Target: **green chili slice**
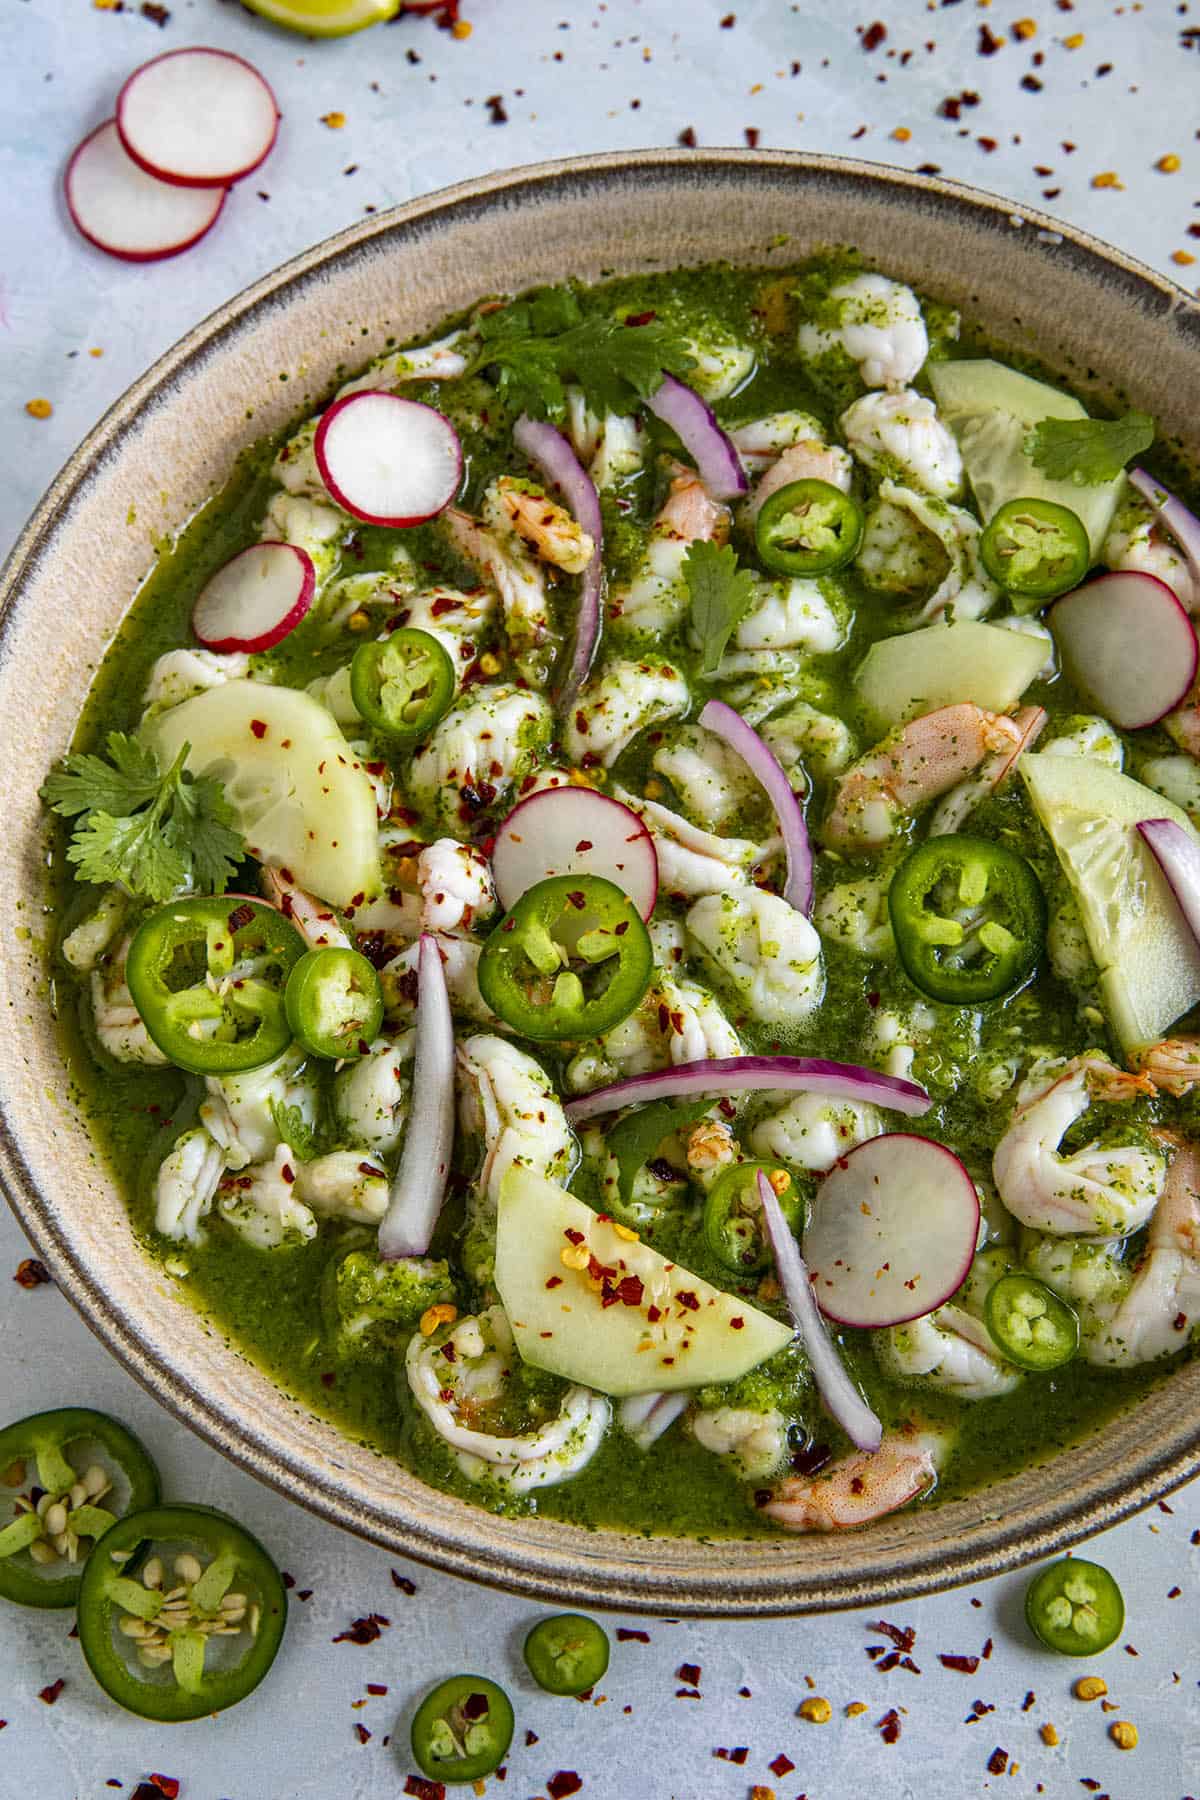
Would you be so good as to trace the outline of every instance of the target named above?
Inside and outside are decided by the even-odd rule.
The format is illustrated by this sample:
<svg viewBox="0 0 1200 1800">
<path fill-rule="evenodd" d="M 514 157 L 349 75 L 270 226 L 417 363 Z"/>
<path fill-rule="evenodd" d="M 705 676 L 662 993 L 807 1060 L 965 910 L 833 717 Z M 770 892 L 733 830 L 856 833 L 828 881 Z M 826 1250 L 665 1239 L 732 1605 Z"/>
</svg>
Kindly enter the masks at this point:
<svg viewBox="0 0 1200 1800">
<path fill-rule="evenodd" d="M 447 710 L 454 696 L 455 680 L 453 662 L 440 642 L 429 633 L 411 626 L 395 630 L 386 639 L 362 643 L 354 655 L 350 675 L 351 697 L 359 713 L 375 730 L 399 740 L 414 741 L 427 734 Z"/>
<path fill-rule="evenodd" d="M 856 501 L 833 484 L 814 478 L 806 478 L 789 484 L 768 496 L 759 511 L 755 526 L 756 547 L 760 559 L 769 570 L 785 576 L 811 576 L 836 570 L 853 559 L 862 540 L 865 516 Z"/>
<path fill-rule="evenodd" d="M 152 1040 L 170 1061 L 191 1073 L 219 1075 L 256 1067 L 280 1055 L 292 1040 L 283 996 L 288 976 L 305 952 L 305 943 L 293 925 L 277 910 L 245 897 L 184 898 L 154 910 L 136 931 L 127 954 L 126 976 L 130 994 Z"/>
<path fill-rule="evenodd" d="M 8 1493 L 12 1512 L 0 1497 L 0 1596 L 20 1604 L 42 1608 L 68 1607 L 76 1603 L 86 1561 L 93 1547 L 123 1513 L 153 1504 L 159 1497 L 158 1470 L 137 1438 L 115 1419 L 86 1408 L 60 1408 L 36 1414 L 0 1430 L 0 1495 Z"/>
<path fill-rule="evenodd" d="M 983 531 L 979 551 L 988 574 L 1018 601 L 1040 602 L 1052 598 L 1080 584 L 1091 563 L 1088 533 L 1078 515 L 1068 507 L 1046 500 L 1021 497 L 1001 506 Z M 1028 611 L 1035 608 L 1018 604 L 1015 610 Z"/>
<path fill-rule="evenodd" d="M 452 1783 L 477 1781 L 491 1774 L 507 1755 L 514 1729 L 514 1713 L 508 1697 L 497 1684 L 479 1675 L 461 1674 L 445 1680 L 427 1694 L 419 1706 L 411 1726 L 411 1749 L 420 1768 L 429 1778 Z"/>
<path fill-rule="evenodd" d="M 569 1696 L 584 1693 L 603 1677 L 609 1665 L 610 1647 L 608 1636 L 599 1624 L 587 1616 L 567 1613 L 546 1618 L 534 1625 L 526 1637 L 523 1649 L 526 1665 L 541 1688 L 551 1694 Z"/>
<path fill-rule="evenodd" d="M 1040 1571 L 1027 1590 L 1025 1604 L 1026 1620 L 1037 1637 L 1049 1648 L 1065 1655 L 1091 1655 L 1107 1649 L 1119 1636 L 1124 1626 L 1125 1610 L 1122 1592 L 1112 1575 L 1102 1566 L 1080 1558 L 1063 1558 Z"/>
<path fill-rule="evenodd" d="M 996 999 L 1018 987 L 1029 975 L 1044 950 L 1047 906 L 1037 876 L 1026 860 L 1004 845 L 964 833 L 934 837 L 911 851 L 894 873 L 888 896 L 890 918 L 900 959 L 912 982 L 931 999 L 963 1006 Z"/>
<path fill-rule="evenodd" d="M 158 1505 L 126 1516 L 108 1533 L 86 1566 L 79 1596 L 78 1624 L 80 1643 L 92 1674 L 114 1701 L 143 1717 L 170 1723 L 197 1718 L 234 1706 L 260 1683 L 276 1658 L 286 1624 L 286 1594 L 280 1572 L 260 1542 L 230 1517 L 202 1505 Z"/>
<path fill-rule="evenodd" d="M 291 970 L 285 992 L 285 1008 L 291 1032 L 307 1051 L 322 1058 L 347 1060 L 365 1055 L 383 1020 L 383 996 L 379 977 L 369 961 L 355 950 L 334 946 L 309 950 Z"/>
<path fill-rule="evenodd" d="M 648 934 L 636 906 L 614 883 L 595 876 L 564 876 L 547 879 L 530 888 L 496 926 L 484 946 L 478 966 L 479 987 L 485 1001 L 512 1029 L 538 1042 L 593 1038 L 614 1027 L 631 1013 L 644 996 L 652 975 L 653 953 Z"/>
<path fill-rule="evenodd" d="M 1071 1307 L 1042 1282 L 1022 1272 L 1014 1272 L 1000 1278 L 987 1293 L 984 1309 L 985 1321 L 992 1338 L 1010 1361 L 1032 1371 L 1050 1370 L 1068 1362 L 1077 1354 L 1080 1338 L 1079 1318 Z"/>
<path fill-rule="evenodd" d="M 722 1267 L 741 1274 L 758 1273 L 772 1264 L 772 1254 L 765 1232 L 756 1176 L 762 1171 L 775 1188 L 786 1218 L 793 1219 L 801 1201 L 789 1172 L 772 1163 L 743 1162 L 723 1170 L 706 1198 L 703 1222 L 705 1238 L 710 1250 Z M 776 1186 L 781 1176 L 786 1185 Z"/>
</svg>

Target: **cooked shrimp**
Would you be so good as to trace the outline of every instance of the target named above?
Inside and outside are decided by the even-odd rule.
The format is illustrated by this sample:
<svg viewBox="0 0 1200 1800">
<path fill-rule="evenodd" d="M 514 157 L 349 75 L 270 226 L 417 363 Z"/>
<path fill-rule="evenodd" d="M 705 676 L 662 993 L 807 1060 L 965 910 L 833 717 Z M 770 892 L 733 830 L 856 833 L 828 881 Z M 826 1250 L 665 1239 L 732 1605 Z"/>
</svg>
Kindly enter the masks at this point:
<svg viewBox="0 0 1200 1800">
<path fill-rule="evenodd" d="M 1127 489 L 1128 498 L 1119 508 L 1103 547 L 1103 562 L 1112 570 L 1131 570 L 1151 574 L 1170 587 L 1186 611 L 1194 613 L 1200 610 L 1200 582 L 1188 560 L 1164 528 L 1155 509 L 1140 496 Z"/>
<path fill-rule="evenodd" d="M 1191 689 L 1180 707 L 1170 713 L 1162 720 L 1162 724 L 1176 744 L 1190 756 L 1200 759 L 1200 683 Z"/>
<path fill-rule="evenodd" d="M 717 1408 L 698 1410 L 691 1421 L 691 1431 L 702 1447 L 714 1454 L 728 1459 L 735 1472 L 747 1481 L 764 1481 L 778 1472 L 788 1451 L 787 1420 L 776 1408 L 759 1409 L 722 1406 Z"/>
<path fill-rule="evenodd" d="M 861 851 L 877 849 L 887 843 L 904 817 L 923 804 L 941 796 L 974 771 L 988 757 L 1007 751 L 1011 759 L 1021 747 L 1022 732 L 1015 720 L 964 701 L 918 717 L 891 734 L 840 778 L 824 834 L 830 847 Z"/>
<path fill-rule="evenodd" d="M 1032 747 L 1046 724 L 1048 714 L 1040 705 L 1019 709 L 1012 721 L 1020 733 L 1017 743 L 1007 743 L 984 759 L 974 774 L 951 790 L 937 806 L 930 823 L 930 836 L 946 835 L 958 832 L 978 806 L 1002 785 L 1014 768 L 1019 757 Z"/>
<path fill-rule="evenodd" d="M 745 510 L 746 518 L 753 521 L 770 495 L 797 481 L 814 479 L 823 481 L 843 492 L 850 491 L 853 465 L 849 454 L 839 446 L 830 446 L 818 436 L 804 438 L 789 446 L 763 473 Z"/>
<path fill-rule="evenodd" d="M 151 1039 L 126 982 L 126 962 L 133 934 L 128 934 L 113 948 L 97 960 L 90 977 L 90 996 L 97 1039 L 104 1051 L 117 1062 L 162 1066 L 169 1060 Z"/>
<path fill-rule="evenodd" d="M 878 1452 L 854 1451 L 840 1458 L 815 1475 L 790 1475 L 777 1482 L 761 1505 L 761 1511 L 788 1530 L 799 1532 L 852 1529 L 894 1512 L 930 1490 L 935 1485 L 942 1440 L 933 1433 L 903 1428 L 884 1437 Z"/>
<path fill-rule="evenodd" d="M 267 897 L 285 917 L 289 918 L 310 948 L 353 949 L 353 940 L 339 922 L 336 912 L 324 902 L 318 900 L 297 885 L 286 872 L 264 865 L 262 872 L 262 886 Z"/>
<path fill-rule="evenodd" d="M 637 632 L 664 633 L 678 626 L 689 608 L 689 594 L 681 568 L 692 542 L 703 540 L 725 541 L 730 525 L 729 508 L 713 500 L 694 471 L 679 468 L 672 480 L 668 496 L 655 519 L 643 556 L 629 583 L 614 589 L 609 608 L 614 625 Z"/>
<path fill-rule="evenodd" d="M 1022 1372 L 1002 1358 L 984 1323 L 960 1306 L 949 1303 L 916 1320 L 874 1332 L 873 1339 L 877 1359 L 883 1372 L 899 1384 L 918 1384 L 946 1392 L 965 1402 L 997 1398 L 1015 1390 L 1022 1380 Z"/>
<path fill-rule="evenodd" d="M 588 566 L 595 552 L 595 542 L 565 508 L 548 498 L 544 492 L 532 485 L 504 475 L 492 485 L 483 511 L 490 522 L 502 520 L 542 560 L 570 573 L 579 574 Z"/>
<path fill-rule="evenodd" d="M 1179 1037 L 1166 1039 L 1135 1052 L 1132 1058 L 1136 1066 L 1156 1087 L 1176 1098 L 1183 1097 L 1200 1084 L 1200 1037 Z"/>
<path fill-rule="evenodd" d="M 507 523 L 501 502 L 491 489 L 483 501 L 484 524 L 454 506 L 446 509 L 440 519 L 454 549 L 492 583 L 499 595 L 507 633 L 520 674 L 535 685 L 544 685 L 552 667 L 557 648 L 544 572 L 538 561 L 529 555 L 522 539 Z"/>
<path fill-rule="evenodd" d="M 1089 1362 L 1104 1366 L 1130 1366 L 1169 1356 L 1185 1346 L 1200 1321 L 1200 1151 L 1189 1143 L 1175 1150 L 1161 1196 L 1150 1221 L 1146 1254 L 1135 1271 L 1127 1293 L 1115 1308 L 1101 1310 L 1101 1329 L 1085 1338 L 1084 1353 Z"/>
<path fill-rule="evenodd" d="M 861 273 L 829 288 L 827 312 L 832 316 L 819 324 L 807 321 L 801 325 L 798 337 L 799 354 L 807 363 L 818 364 L 833 351 L 840 351 L 858 365 L 861 378 L 868 388 L 895 387 L 912 381 L 924 364 L 929 350 L 928 335 L 917 296 L 908 287 L 876 273 Z"/>
<path fill-rule="evenodd" d="M 1069 1156 L 1060 1155 L 1059 1146 L 1065 1134 L 1096 1100 L 1118 1104 L 1155 1091 L 1150 1078 L 1117 1069 L 1097 1052 L 1087 1052 L 1060 1066 L 1041 1066 L 1019 1092 L 1017 1112 L 993 1154 L 993 1175 L 1004 1205 L 1023 1225 L 1055 1235 L 1082 1234 L 1102 1238 L 1125 1236 L 1147 1223 L 1162 1193 L 1169 1167 L 1166 1151 L 1153 1140 L 1111 1144 L 1095 1140 Z"/>
</svg>

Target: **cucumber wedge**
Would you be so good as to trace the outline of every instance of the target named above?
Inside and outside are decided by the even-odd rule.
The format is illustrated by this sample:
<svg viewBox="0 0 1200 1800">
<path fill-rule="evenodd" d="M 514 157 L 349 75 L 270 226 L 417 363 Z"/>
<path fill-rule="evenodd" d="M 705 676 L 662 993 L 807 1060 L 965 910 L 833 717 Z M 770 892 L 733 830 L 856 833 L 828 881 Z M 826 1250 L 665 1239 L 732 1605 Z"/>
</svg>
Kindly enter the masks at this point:
<svg viewBox="0 0 1200 1800">
<path fill-rule="evenodd" d="M 870 648 L 854 679 L 862 704 L 880 722 L 890 727 L 948 704 L 969 700 L 992 711 L 1004 711 L 1017 703 L 1046 660 L 1046 643 L 1026 634 L 970 621 L 934 625 L 879 641 Z"/>
<path fill-rule="evenodd" d="M 346 906 L 359 895 L 374 896 L 380 887 L 376 802 L 369 779 L 329 712 L 302 691 L 233 679 L 155 717 L 146 732 L 164 764 L 173 760 L 185 743 L 190 745 L 187 766 L 196 774 L 211 774 L 222 782 L 249 851 L 260 860 L 287 870 L 298 885 L 335 906 Z"/>
<path fill-rule="evenodd" d="M 1102 763 L 1084 757 L 1026 754 L 1017 765 L 1036 811 L 1051 840 L 1076 897 L 1091 952 L 1101 973 L 1100 990 L 1114 1030 L 1126 1053 L 1161 1039 L 1180 1016 L 1200 1001 L 1200 950 L 1155 860 L 1134 826 L 1144 819 L 1169 817 L 1200 842 L 1185 813 L 1165 798 Z"/>
<path fill-rule="evenodd" d="M 939 412 L 958 440 L 968 479 L 985 523 L 1008 501 L 1019 498 L 1045 499 L 1070 508 L 1080 518 L 1088 533 L 1093 559 L 1098 559 L 1124 485 L 1124 474 L 1105 484 L 1087 486 L 1049 479 L 1032 464 L 1022 447 L 1027 433 L 1043 419 L 1087 419 L 1086 408 L 1072 396 L 990 359 L 932 362 L 927 370 Z"/>
<path fill-rule="evenodd" d="M 714 1288 L 642 1243 L 626 1237 L 563 1189 L 517 1166 L 504 1177 L 499 1201 L 495 1279 L 523 1359 L 536 1366 L 612 1396 L 691 1388 L 734 1381 L 791 1342 L 792 1330 L 739 1298 Z M 619 1297 L 605 1305 L 606 1291 L 591 1288 L 587 1272 L 563 1264 L 562 1252 L 579 1258 L 585 1250 L 611 1273 L 607 1289 Z"/>
</svg>

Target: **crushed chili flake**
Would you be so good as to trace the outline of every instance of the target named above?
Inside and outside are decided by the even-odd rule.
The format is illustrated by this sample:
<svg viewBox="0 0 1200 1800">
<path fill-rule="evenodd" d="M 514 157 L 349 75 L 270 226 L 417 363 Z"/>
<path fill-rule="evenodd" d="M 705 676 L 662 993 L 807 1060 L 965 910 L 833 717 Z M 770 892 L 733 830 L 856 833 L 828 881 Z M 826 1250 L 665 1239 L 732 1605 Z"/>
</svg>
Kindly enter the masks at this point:
<svg viewBox="0 0 1200 1800">
<path fill-rule="evenodd" d="M 366 1690 L 368 1694 L 376 1697 L 387 1695 L 389 1690 L 387 1685 L 378 1683 L 366 1683 Z"/>
<path fill-rule="evenodd" d="M 870 53 L 877 49 L 885 40 L 887 36 L 887 29 L 883 22 L 876 20 L 863 31 L 861 39 L 861 47 L 864 52 Z"/>
<path fill-rule="evenodd" d="M 1125 1652 L 1132 1657 L 1136 1657 L 1140 1654 L 1131 1644 L 1127 1643 L 1124 1646 Z"/>
<path fill-rule="evenodd" d="M 990 1773 L 1000 1775 L 1006 1772 L 1008 1765 L 1008 1753 L 998 1745 L 993 1751 L 987 1763 L 987 1768 Z"/>
<path fill-rule="evenodd" d="M 526 1729 L 525 1740 L 526 1747 L 531 1747 L 540 1741 L 538 1734 L 530 1729 Z"/>
<path fill-rule="evenodd" d="M 349 1642 L 361 1645 L 367 1645 L 379 1639 L 383 1630 L 390 1626 L 390 1619 L 375 1612 L 353 1621 L 349 1628 L 332 1639 L 332 1643 Z"/>
<path fill-rule="evenodd" d="M 910 1652 L 915 1646 L 916 1628 L 911 1626 L 900 1627 L 883 1620 L 867 1625 L 866 1629 L 877 1632 L 887 1637 L 903 1652 Z"/>
<path fill-rule="evenodd" d="M 963 1723 L 974 1723 L 996 1710 L 993 1704 L 986 1703 L 978 1698 L 972 1703 L 972 1710 Z"/>
<path fill-rule="evenodd" d="M 747 1746 L 737 1746 L 729 1750 L 729 1761 L 734 1764 L 740 1766 L 745 1764 L 748 1758 L 749 1750 Z"/>
<path fill-rule="evenodd" d="M 651 1640 L 648 1633 L 643 1630 L 631 1628 L 617 1628 L 616 1633 L 617 1641 L 635 1641 L 649 1644 Z"/>
<path fill-rule="evenodd" d="M 410 1597 L 416 1594 L 417 1590 L 416 1585 L 409 1577 L 401 1575 L 394 1567 L 390 1572 L 392 1584 L 395 1588 L 403 1592 Z"/>
<path fill-rule="evenodd" d="M 573 1771 L 559 1770 L 549 1779 L 546 1785 L 551 1800 L 566 1800 L 566 1797 L 580 1791 L 583 1785 L 581 1778 Z"/>
<path fill-rule="evenodd" d="M 780 1752 L 768 1765 L 772 1772 L 777 1778 L 781 1778 L 792 1771 L 796 1765 L 786 1754 Z"/>
<path fill-rule="evenodd" d="M 13 1277 L 14 1281 L 24 1289 L 29 1290 L 52 1282 L 52 1277 L 43 1263 L 37 1258 L 26 1258 L 19 1265 Z"/>
<path fill-rule="evenodd" d="M 1177 1585 L 1168 1591 L 1167 1598 L 1172 1600 L 1180 1596 L 1182 1591 Z"/>
<path fill-rule="evenodd" d="M 939 1660 L 944 1667 L 965 1674 L 973 1674 L 977 1672 L 981 1658 L 974 1655 L 950 1654 L 943 1653 L 939 1655 Z"/>
<path fill-rule="evenodd" d="M 354 1730 L 360 1744 L 364 1745 L 370 1741 L 372 1737 L 371 1731 L 362 1724 L 357 1721 L 354 1726 Z"/>
<path fill-rule="evenodd" d="M 689 126 L 680 131 L 677 140 L 680 146 L 691 148 L 696 146 L 697 138 L 694 128 Z"/>
<path fill-rule="evenodd" d="M 306 1602 L 312 1597 L 313 1589 L 298 1590 L 297 1599 L 301 1602 Z"/>
<path fill-rule="evenodd" d="M 899 1741 L 901 1734 L 901 1721 L 898 1712 L 893 1707 L 877 1723 L 877 1727 L 884 1742 L 889 1745 L 893 1745 Z"/>
<path fill-rule="evenodd" d="M 682 1663 L 676 1673 L 677 1679 L 692 1687 L 698 1687 L 701 1677 L 701 1666 L 693 1663 Z"/>
<path fill-rule="evenodd" d="M 980 56 L 992 56 L 1004 46 L 1005 38 L 997 37 L 985 22 L 979 27 L 977 47 L 977 51 Z"/>
<path fill-rule="evenodd" d="M 160 1773 L 151 1773 L 148 1780 L 156 1790 L 168 1800 L 178 1800 L 181 1785 L 180 1780 Z"/>
<path fill-rule="evenodd" d="M 989 1636 L 986 1640 L 982 1648 L 981 1655 L 983 1661 L 990 1660 L 994 1647 L 992 1638 Z"/>
<path fill-rule="evenodd" d="M 164 27 L 171 16 L 167 6 L 157 3 L 157 0 L 143 0 L 140 9 L 141 16 L 160 27 Z"/>
<path fill-rule="evenodd" d="M 1023 1701 L 1021 1710 L 1024 1712 L 1031 1710 L 1036 1703 L 1036 1696 L 1033 1690 L 1027 1691 Z"/>
<path fill-rule="evenodd" d="M 686 1698 L 700 1700 L 702 1696 L 696 1688 L 677 1688 L 674 1698 Z"/>
<path fill-rule="evenodd" d="M 445 1787 L 443 1783 L 420 1776 L 409 1774 L 406 1779 L 404 1794 L 415 1800 L 445 1800 Z"/>
<path fill-rule="evenodd" d="M 66 1684 L 65 1679 L 60 1677 L 51 1684 L 39 1690 L 38 1698 L 48 1706 L 55 1704 Z"/>
</svg>

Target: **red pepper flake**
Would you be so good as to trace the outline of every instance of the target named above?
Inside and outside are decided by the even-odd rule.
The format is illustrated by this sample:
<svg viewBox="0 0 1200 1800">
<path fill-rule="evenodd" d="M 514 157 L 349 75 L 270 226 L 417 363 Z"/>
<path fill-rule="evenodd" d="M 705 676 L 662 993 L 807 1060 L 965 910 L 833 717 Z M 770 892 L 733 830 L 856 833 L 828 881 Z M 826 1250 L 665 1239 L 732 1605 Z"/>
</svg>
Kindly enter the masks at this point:
<svg viewBox="0 0 1200 1800">
<path fill-rule="evenodd" d="M 168 1800 L 178 1800 L 181 1785 L 179 1779 L 167 1776 L 160 1773 L 151 1773 L 149 1777 L 150 1782 L 156 1790 Z"/>
<path fill-rule="evenodd" d="M 1190 1540 L 1190 1544 L 1193 1546 L 1200 1546 L 1200 1529 L 1195 1529 L 1191 1535 Z"/>
<path fill-rule="evenodd" d="M 1099 1781 L 1093 1778 L 1080 1778 L 1080 1785 L 1091 1792 L 1098 1790 L 1101 1784 Z"/>
<path fill-rule="evenodd" d="M 700 1303 L 696 1294 L 690 1290 L 680 1290 L 675 1297 L 679 1304 L 687 1310 L 698 1311 Z"/>
<path fill-rule="evenodd" d="M 662 1316 L 661 1310 L 657 1306 L 652 1304 L 647 1309 L 647 1317 L 650 1323 L 656 1323 Z"/>
<path fill-rule="evenodd" d="M 312 1597 L 313 1589 L 304 1589 L 297 1592 L 297 1599 L 301 1602 L 306 1602 Z"/>
<path fill-rule="evenodd" d="M 698 1690 L 690 1688 L 681 1688 L 676 1690 L 675 1695 L 676 1698 L 686 1698 L 700 1700 L 702 1697 Z"/>
<path fill-rule="evenodd" d="M 893 1707 L 877 1723 L 877 1727 L 884 1742 L 889 1745 L 893 1745 L 899 1741 L 901 1734 L 901 1721 L 898 1712 Z"/>
<path fill-rule="evenodd" d="M 728 1321 L 732 1330 L 740 1330 L 744 1329 L 745 1321 L 743 1317 L 739 1316 L 735 1316 Z"/>
<path fill-rule="evenodd" d="M 738 1746 L 730 1749 L 729 1754 L 729 1761 L 734 1764 L 740 1766 L 745 1764 L 748 1759 L 749 1750 L 747 1746 Z"/>
<path fill-rule="evenodd" d="M 1033 1690 L 1027 1691 L 1021 1707 L 1022 1712 L 1028 1712 L 1036 1703 L 1036 1696 Z"/>
<path fill-rule="evenodd" d="M 677 141 L 681 147 L 696 148 L 697 138 L 694 128 L 689 126 L 680 131 Z"/>
<path fill-rule="evenodd" d="M 349 1642 L 361 1645 L 367 1645 L 379 1639 L 383 1630 L 390 1626 L 390 1620 L 382 1615 L 372 1613 L 353 1621 L 349 1629 L 331 1639 L 332 1643 Z"/>
<path fill-rule="evenodd" d="M 531 1747 L 537 1744 L 540 1740 L 538 1734 L 528 1728 L 525 1733 L 525 1741 L 526 1747 Z"/>
<path fill-rule="evenodd" d="M 980 56 L 990 57 L 1002 48 L 1005 40 L 996 36 L 985 22 L 979 27 L 977 51 Z"/>
<path fill-rule="evenodd" d="M 66 1685 L 65 1678 L 60 1677 L 56 1681 L 40 1690 L 38 1695 L 39 1699 L 49 1706 L 55 1703 Z"/>
<path fill-rule="evenodd" d="M 644 1630 L 631 1628 L 617 1628 L 616 1633 L 617 1640 L 623 1642 L 634 1641 L 648 1644 L 651 1640 L 648 1633 Z"/>
<path fill-rule="evenodd" d="M 981 1651 L 982 1660 L 990 1660 L 994 1648 L 992 1639 L 989 1635 Z"/>
<path fill-rule="evenodd" d="M 676 1673 L 677 1679 L 691 1687 L 698 1687 L 701 1677 L 701 1666 L 693 1663 L 685 1663 L 680 1665 Z"/>
<path fill-rule="evenodd" d="M 406 1778 L 404 1794 L 415 1800 L 445 1800 L 445 1786 L 441 1782 L 410 1774 Z"/>
<path fill-rule="evenodd" d="M 1132 1645 L 1128 1643 L 1124 1645 L 1125 1652 L 1132 1657 L 1138 1657 L 1139 1653 Z"/>
<path fill-rule="evenodd" d="M 291 1591 L 295 1586 L 295 1579 L 291 1574 L 286 1571 L 281 1571 L 281 1578 L 285 1589 Z"/>
<path fill-rule="evenodd" d="M 356 1722 L 354 1726 L 354 1730 L 360 1744 L 365 1745 L 372 1739 L 372 1732 L 361 1723 Z"/>
<path fill-rule="evenodd" d="M 378 1683 L 366 1683 L 366 1692 L 370 1695 L 378 1697 L 387 1695 L 389 1690 L 387 1685 Z"/>
<path fill-rule="evenodd" d="M 39 1286 L 52 1282 L 52 1277 L 43 1263 L 37 1258 L 27 1258 L 20 1263 L 12 1279 L 25 1290 L 32 1290 Z"/>
<path fill-rule="evenodd" d="M 559 1770 L 547 1781 L 547 1791 L 552 1800 L 561 1800 L 580 1791 L 583 1785 L 581 1778 L 573 1771 Z"/>
<path fill-rule="evenodd" d="M 569 1227 L 564 1229 L 563 1234 L 572 1244 L 578 1245 L 584 1242 L 584 1233 L 574 1228 Z"/>
<path fill-rule="evenodd" d="M 781 1778 L 792 1771 L 796 1766 L 786 1754 L 780 1752 L 768 1765 L 771 1771 L 777 1778 Z"/>
<path fill-rule="evenodd" d="M 250 721 L 250 730 L 255 737 L 260 740 L 265 737 L 268 728 L 266 722 L 262 720 L 255 719 Z"/>
<path fill-rule="evenodd" d="M 875 21 L 862 32 L 861 39 L 861 47 L 864 52 L 870 53 L 876 50 L 887 38 L 887 30 L 882 21 Z"/>
<path fill-rule="evenodd" d="M 160 1791 L 148 1781 L 140 1783 L 132 1792 L 131 1800 L 160 1800 Z M 114 1785 L 122 1785 L 118 1783 Z"/>
<path fill-rule="evenodd" d="M 644 1296 L 644 1290 L 642 1280 L 636 1275 L 630 1275 L 623 1278 L 617 1286 L 616 1293 L 622 1304 L 634 1307 L 640 1307 Z"/>
<path fill-rule="evenodd" d="M 1021 79 L 1020 85 L 1024 90 L 1035 93 L 1043 91 L 1044 84 L 1038 77 L 1028 72 Z"/>
<path fill-rule="evenodd" d="M 736 13 L 729 13 L 723 17 L 719 22 L 721 29 L 726 30 L 732 29 L 736 23 Z"/>
<path fill-rule="evenodd" d="M 743 1686 L 738 1689 L 739 1697 L 748 1698 L 752 1697 L 751 1691 L 747 1686 Z"/>
<path fill-rule="evenodd" d="M 1180 1596 L 1182 1591 L 1177 1585 L 1168 1591 L 1167 1598 L 1172 1600 Z"/>
<path fill-rule="evenodd" d="M 879 1620 L 872 1624 L 868 1624 L 866 1629 L 880 1633 L 888 1638 L 903 1652 L 911 1652 L 915 1646 L 916 1628 L 911 1626 L 900 1627 L 883 1620 Z"/>
<path fill-rule="evenodd" d="M 1003 1749 L 997 1746 L 993 1751 L 988 1761 L 987 1766 L 988 1771 L 995 1775 L 1001 1775 L 1006 1772 L 1008 1765 L 1008 1753 Z"/>
<path fill-rule="evenodd" d="M 977 1698 L 972 1704 L 972 1710 L 963 1723 L 974 1723 L 983 1717 L 995 1711 L 995 1706 Z"/>
<path fill-rule="evenodd" d="M 563 1283 L 563 1278 L 554 1275 L 547 1279 L 544 1285 L 546 1290 L 552 1290 Z"/>
<path fill-rule="evenodd" d="M 485 104 L 489 110 L 489 123 L 495 125 L 502 125 L 508 122 L 508 115 L 503 103 L 503 98 L 499 93 L 486 98 Z"/>
<path fill-rule="evenodd" d="M 747 127 L 743 129 L 743 133 L 747 146 L 752 149 L 757 148 L 760 140 L 760 129 L 756 127 Z"/>
<path fill-rule="evenodd" d="M 954 1654 L 940 1654 L 939 1659 L 944 1667 L 962 1673 L 972 1675 L 977 1672 L 980 1661 L 979 1656 Z"/>
</svg>

